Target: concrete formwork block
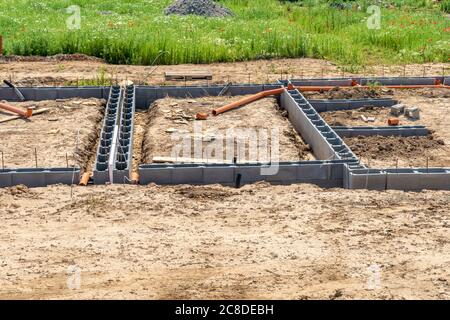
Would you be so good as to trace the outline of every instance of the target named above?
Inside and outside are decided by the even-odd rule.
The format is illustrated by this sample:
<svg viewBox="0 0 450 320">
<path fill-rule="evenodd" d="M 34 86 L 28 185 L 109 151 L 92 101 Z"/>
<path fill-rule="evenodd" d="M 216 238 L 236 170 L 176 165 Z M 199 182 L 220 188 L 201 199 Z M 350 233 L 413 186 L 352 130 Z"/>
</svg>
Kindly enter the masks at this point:
<svg viewBox="0 0 450 320">
<path fill-rule="evenodd" d="M 290 82 L 295 85 L 302 86 L 350 86 L 354 82 L 361 85 L 367 85 L 371 83 L 379 83 L 382 85 L 434 85 L 438 81 L 443 84 L 445 80 L 444 77 L 438 76 L 433 76 L 431 77 L 357 77 L 337 78 L 315 79 L 290 79 Z"/>
<path fill-rule="evenodd" d="M 298 166 L 297 173 L 297 181 L 314 180 L 325 180 L 329 178 L 329 173 L 328 166 L 326 165 L 306 165 L 302 166 Z"/>
<path fill-rule="evenodd" d="M 108 172 L 106 168 L 104 171 L 100 171 L 96 170 L 93 171 L 93 179 L 95 184 L 106 184 L 110 180 Z"/>
<path fill-rule="evenodd" d="M 343 165 L 348 162 L 338 160 L 329 162 L 328 161 L 314 161 L 284 162 L 279 163 L 278 171 L 273 174 L 268 174 L 268 164 L 234 164 L 230 165 L 216 164 L 196 164 L 186 165 L 182 164 L 170 165 L 154 165 L 156 164 L 143 165 L 139 166 L 140 182 L 142 184 L 154 183 L 161 184 L 211 184 L 218 183 L 224 185 L 235 185 L 240 174 L 240 185 L 262 181 L 266 181 L 276 184 L 307 183 L 313 183 L 331 187 L 342 186 L 343 178 L 342 172 Z"/>
<path fill-rule="evenodd" d="M 374 169 L 359 169 L 357 170 L 349 170 L 347 178 L 347 187 L 350 189 L 358 189 L 381 190 L 386 190 L 387 180 L 386 182 L 387 177 L 386 173 L 380 170 Z"/>
<path fill-rule="evenodd" d="M 180 165 L 182 166 L 173 167 L 172 172 L 171 179 L 171 183 L 176 184 L 203 184 L 203 167 L 199 166 L 191 165 L 193 166 L 185 165 L 187 166 Z"/>
<path fill-rule="evenodd" d="M 376 127 L 367 127 L 363 126 L 359 127 L 344 127 L 341 126 L 337 127 L 332 127 L 335 132 L 341 137 L 371 136 L 377 135 L 382 136 L 401 136 L 405 137 L 412 136 L 427 136 L 430 132 L 426 127 L 422 126 L 404 126 Z"/>
<path fill-rule="evenodd" d="M 135 88 L 132 84 L 124 89 L 123 98 L 120 105 L 120 117 L 118 131 L 119 131 L 118 138 L 117 148 L 115 151 L 116 156 L 113 175 L 115 183 L 126 183 L 131 181 L 132 160 L 133 148 L 134 123 L 135 107 L 136 103 L 135 96 Z"/>
<path fill-rule="evenodd" d="M 387 189 L 406 190 L 420 190 L 424 189 L 437 190 L 450 190 L 450 169 L 448 170 L 444 168 L 414 169 L 404 168 L 406 169 L 391 169 L 385 170 L 388 172 L 387 177 Z"/>
<path fill-rule="evenodd" d="M 212 165 L 208 165 L 203 168 L 203 184 L 228 184 L 230 185 L 234 183 L 236 178 L 235 171 L 235 166 Z"/>
<path fill-rule="evenodd" d="M 139 180 L 140 184 L 145 184 L 154 183 L 162 185 L 167 184 L 172 184 L 172 175 L 173 167 L 169 166 L 153 165 L 144 165 L 139 167 Z"/>
<path fill-rule="evenodd" d="M 264 180 L 272 183 L 289 184 L 294 183 L 298 180 L 297 173 L 299 165 L 297 164 L 280 164 L 276 166 L 273 163 L 271 167 L 267 165 L 262 167 L 265 169 L 261 171 L 261 176 Z M 274 174 L 267 174 L 274 172 L 277 166 L 278 171 Z"/>
<path fill-rule="evenodd" d="M 417 107 L 407 107 L 409 108 L 405 108 L 404 112 L 406 117 L 417 120 L 418 119 L 420 119 L 420 109 Z"/>
<path fill-rule="evenodd" d="M 1 171 L 0 172 L 0 188 L 7 187 L 13 186 L 12 185 L 12 175 L 10 171 L 8 170 L 3 170 Z"/>
<path fill-rule="evenodd" d="M 11 180 L 12 186 L 18 185 L 22 184 L 28 187 L 42 187 L 46 186 L 46 175 L 43 169 L 17 169 L 11 176 Z"/>
<path fill-rule="evenodd" d="M 18 88 L 25 98 L 27 100 L 37 101 L 62 99 L 77 98 L 107 98 L 109 90 L 109 87 L 103 87 L 98 87 L 18 87 Z M 14 101 L 18 101 L 18 98 L 13 89 L 8 87 L 0 87 L 0 100 Z"/>
<path fill-rule="evenodd" d="M 103 184 L 110 181 L 108 170 L 108 160 L 111 153 L 116 151 L 111 149 L 112 143 L 112 136 L 114 129 L 118 124 L 118 119 L 119 105 L 122 100 L 122 91 L 120 86 L 112 86 L 110 89 L 102 127 L 100 134 L 100 139 L 96 155 L 96 159 L 94 165 L 93 176 L 95 184 Z"/>
<path fill-rule="evenodd" d="M 347 86 L 351 86 L 352 84 L 352 79 L 307 79 L 303 80 L 301 79 L 291 79 L 290 82 L 295 86 Z"/>
<path fill-rule="evenodd" d="M 364 107 L 390 107 L 398 103 L 397 101 L 392 99 L 334 99 L 332 100 L 320 99 L 318 100 L 309 100 L 310 103 L 317 112 L 326 112 L 343 110 L 347 110 L 358 109 Z"/>
<path fill-rule="evenodd" d="M 261 166 L 257 165 L 240 165 L 235 168 L 235 178 L 237 178 L 239 174 L 240 176 L 241 174 L 241 184 L 252 183 L 265 180 L 265 179 L 266 178 L 261 175 Z"/>
<path fill-rule="evenodd" d="M 78 182 L 80 177 L 80 168 L 52 168 L 48 169 L 42 168 L 22 168 L 20 169 L 7 169 L 0 172 L 0 187 L 9 187 L 19 185 L 21 184 L 31 188 L 34 187 L 43 187 L 54 184 L 65 184 L 69 185 Z"/>
<path fill-rule="evenodd" d="M 335 154 L 333 150 L 323 135 L 323 132 L 319 131 L 313 121 L 316 121 L 316 124 L 324 125 L 323 120 L 302 95 L 296 90 L 287 92 L 287 91 L 282 94 L 280 99 L 281 107 L 288 111 L 289 120 L 302 137 L 311 147 L 316 158 L 322 160 L 329 159 L 333 159 Z M 305 103 L 299 105 L 297 101 L 304 101 Z"/>
<path fill-rule="evenodd" d="M 81 176 L 80 175 L 80 169 L 78 168 L 64 168 L 58 169 L 60 168 L 54 168 L 56 169 L 51 169 L 46 172 L 46 185 L 61 184 L 69 185 L 76 184 L 80 181 Z"/>
<path fill-rule="evenodd" d="M 391 105 L 390 113 L 393 115 L 398 117 L 399 116 L 403 114 L 404 114 L 405 110 L 405 105 L 403 104 L 397 104 L 392 106 Z"/>
</svg>

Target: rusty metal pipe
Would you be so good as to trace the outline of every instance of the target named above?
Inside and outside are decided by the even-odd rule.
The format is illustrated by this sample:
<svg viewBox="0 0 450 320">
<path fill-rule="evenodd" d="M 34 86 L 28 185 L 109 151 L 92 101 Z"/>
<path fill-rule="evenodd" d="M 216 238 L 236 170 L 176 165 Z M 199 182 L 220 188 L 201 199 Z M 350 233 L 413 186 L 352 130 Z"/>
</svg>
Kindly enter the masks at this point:
<svg viewBox="0 0 450 320">
<path fill-rule="evenodd" d="M 222 107 L 217 108 L 211 111 L 214 116 L 225 112 L 242 106 L 247 104 L 261 99 L 268 96 L 281 94 L 285 89 L 286 88 L 277 88 L 279 89 L 274 89 L 260 92 L 256 94 L 252 95 L 231 103 Z"/>
<path fill-rule="evenodd" d="M 8 104 L 2 103 L 0 101 L 0 109 L 2 109 L 17 114 L 26 118 L 28 118 L 32 116 L 33 109 L 31 108 L 27 108 L 27 110 L 25 111 L 19 108 L 12 106 Z"/>
</svg>

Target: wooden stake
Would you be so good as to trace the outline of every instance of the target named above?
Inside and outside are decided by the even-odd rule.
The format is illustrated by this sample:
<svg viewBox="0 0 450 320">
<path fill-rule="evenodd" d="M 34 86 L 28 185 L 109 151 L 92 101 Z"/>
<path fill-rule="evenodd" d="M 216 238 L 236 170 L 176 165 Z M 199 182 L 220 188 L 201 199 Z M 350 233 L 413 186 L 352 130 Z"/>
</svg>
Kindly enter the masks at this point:
<svg viewBox="0 0 450 320">
<path fill-rule="evenodd" d="M 37 148 L 35 148 L 35 161 L 36 169 L 38 167 L 37 156 Z"/>
</svg>

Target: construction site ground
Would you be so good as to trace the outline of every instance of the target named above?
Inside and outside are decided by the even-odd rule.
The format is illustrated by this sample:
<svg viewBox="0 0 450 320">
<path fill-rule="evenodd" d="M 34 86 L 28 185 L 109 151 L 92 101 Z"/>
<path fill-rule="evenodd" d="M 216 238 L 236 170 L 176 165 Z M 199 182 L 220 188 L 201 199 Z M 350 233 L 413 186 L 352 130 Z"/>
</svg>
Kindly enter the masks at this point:
<svg viewBox="0 0 450 320">
<path fill-rule="evenodd" d="M 225 97 L 208 97 L 196 99 L 178 99 L 166 98 L 155 102 L 144 118 L 144 130 L 142 159 L 142 163 L 153 163 L 153 157 L 182 157 L 182 147 L 176 155 L 172 155 L 172 150 L 182 143 L 184 135 L 191 138 L 188 158 L 194 156 L 194 144 L 198 143 L 201 147 L 200 158 L 209 159 L 219 162 L 232 161 L 235 156 L 237 162 L 278 160 L 285 161 L 314 160 L 309 148 L 294 129 L 285 115 L 279 108 L 275 98 L 266 98 L 249 104 L 243 107 L 215 116 L 210 115 L 212 110 L 243 98 L 245 96 Z M 268 138 L 267 147 L 258 142 L 258 146 L 250 146 L 248 139 L 262 137 L 266 134 Z M 272 134 L 277 134 L 280 154 L 271 154 Z M 220 145 L 224 148 L 222 154 L 206 154 L 209 146 Z M 206 120 L 195 120 L 197 113 L 205 113 L 210 114 Z M 238 142 L 242 138 L 243 153 L 241 158 L 238 150 Z M 230 145 L 234 146 L 232 150 L 227 150 Z M 226 155 L 231 154 L 231 159 Z M 137 116 L 138 121 L 142 118 Z"/>
<path fill-rule="evenodd" d="M 19 119 L 6 122 L 0 124 L 0 131 L 1 141 L 0 150 L 3 154 L 4 168 L 32 168 L 36 167 L 45 168 L 54 168 L 72 166 L 87 167 L 95 154 L 101 123 L 103 119 L 104 105 L 105 101 L 98 99 L 72 99 L 53 101 L 41 101 L 37 102 L 31 101 L 9 104 L 24 108 L 29 107 L 35 107 L 35 111 L 42 109 L 49 109 L 45 112 L 34 116 L 29 119 Z M 6 112 L 0 112 L 0 121 L 14 115 Z"/>
<path fill-rule="evenodd" d="M 19 187 L 0 189 L 0 213 L 2 220 L 0 272 L 0 298 L 35 299 L 61 298 L 188 299 L 353 299 L 358 298 L 381 299 L 450 299 L 450 192 L 417 192 L 323 189 L 310 185 L 272 186 L 261 182 L 238 189 L 215 186 L 134 186 L 126 185 L 74 187 L 72 200 L 70 186 L 30 189 Z M 81 288 L 73 291 L 67 287 L 68 271 L 75 267 L 80 271 Z"/>
<path fill-rule="evenodd" d="M 450 299 L 450 191 L 429 191 L 415 192 L 324 189 L 311 185 L 272 186 L 263 182 L 238 189 L 219 186 L 159 186 L 113 185 L 80 187 L 59 185 L 33 189 L 22 186 L 0 189 L 0 216 L 2 220 L 0 270 L 0 299 L 14 298 L 35 299 L 63 298 L 186 299 L 198 298 L 237 299 L 356 299 Z M 89 137 L 99 119 L 96 104 L 48 102 L 56 112 L 38 115 L 29 122 L 18 120 L 1 124 L 1 149 L 5 148 L 6 167 L 19 166 L 34 167 L 34 143 L 38 149 L 38 165 L 66 166 L 66 151 L 71 165 L 78 128 L 82 137 Z M 114 75 L 119 80 L 141 81 L 154 67 L 108 65 L 95 59 L 79 61 L 57 61 L 43 58 L 39 61 L 0 62 L 0 76 L 20 85 L 61 85 L 79 83 L 84 79 L 94 79 L 102 72 Z M 208 68 L 214 73 L 212 83 L 274 82 L 282 76 L 315 78 L 350 75 L 329 62 L 311 59 L 284 59 L 280 60 L 216 64 L 205 66 L 160 66 L 144 82 L 164 85 L 163 72 L 182 68 Z M 444 146 L 430 149 L 430 165 L 450 166 L 447 146 L 450 142 L 448 110 L 449 101 L 445 94 L 408 91 L 395 91 L 387 96 L 421 108 L 421 119 L 412 124 L 422 124 L 433 130 L 436 138 L 444 141 Z M 450 64 L 427 64 L 375 68 L 355 75 L 423 76 L 441 74 Z M 135 167 L 142 161 L 144 137 L 153 128 L 146 112 L 137 112 L 136 119 L 134 149 Z M 69 289 L 67 281 L 74 268 L 80 272 L 80 289 Z M 233 117 L 233 113 L 244 111 L 252 105 L 219 116 L 211 121 Z M 268 108 L 271 119 L 285 123 L 275 109 Z M 395 166 L 394 157 L 379 160 L 380 166 Z M 221 98 L 210 103 L 221 105 L 234 98 Z M 56 157 L 41 151 L 41 144 L 49 152 L 55 147 Z M 349 125 L 368 125 L 342 117 Z M 169 123 L 160 127 L 181 127 L 186 125 Z M 269 98 L 261 108 L 274 106 Z M 399 165 L 409 165 L 408 154 Z M 91 141 L 84 150 L 96 150 Z M 424 167 L 427 152 L 423 151 L 423 162 L 417 161 Z M 62 105 L 78 107 L 66 111 Z M 413 157 L 421 158 L 420 149 Z M 15 149 L 13 158 L 6 155 Z M 183 86 L 191 83 L 172 82 Z M 160 131 L 157 140 L 165 136 Z M 169 99 L 159 101 L 165 104 Z"/>
</svg>

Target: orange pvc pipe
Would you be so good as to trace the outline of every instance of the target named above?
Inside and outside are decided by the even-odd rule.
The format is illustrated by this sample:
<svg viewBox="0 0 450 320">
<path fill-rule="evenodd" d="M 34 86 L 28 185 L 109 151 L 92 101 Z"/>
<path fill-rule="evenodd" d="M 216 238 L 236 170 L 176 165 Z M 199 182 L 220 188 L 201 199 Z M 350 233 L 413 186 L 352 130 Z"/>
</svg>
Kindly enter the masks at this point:
<svg viewBox="0 0 450 320">
<path fill-rule="evenodd" d="M 92 174 L 88 172 L 84 172 L 80 180 L 79 185 L 83 186 L 87 186 L 88 183 L 91 175 Z"/>
<path fill-rule="evenodd" d="M 212 110 L 212 114 L 215 116 L 217 115 L 225 112 L 242 106 L 247 104 L 258 100 L 268 96 L 282 94 L 280 93 L 284 92 L 285 88 L 277 88 L 279 89 L 274 89 L 260 92 L 256 94 L 250 96 L 221 107 Z"/>
<path fill-rule="evenodd" d="M 286 88 L 277 88 L 279 89 L 274 89 L 260 92 L 251 96 L 247 97 L 224 106 L 216 109 L 212 110 L 212 114 L 216 116 L 220 114 L 258 100 L 268 96 L 281 94 Z M 288 87 L 289 90 L 296 89 L 303 91 L 328 91 L 332 90 L 336 88 L 350 88 L 356 86 L 353 82 L 351 86 L 297 86 L 297 87 L 290 85 Z M 390 85 L 386 86 L 381 86 L 385 88 L 398 89 L 408 89 L 431 88 L 439 88 L 450 89 L 450 86 L 444 85 Z M 361 86 L 357 85 L 358 88 L 364 89 L 368 89 L 373 87 L 367 86 Z"/>
<path fill-rule="evenodd" d="M 0 102 L 0 109 L 6 110 L 17 114 L 26 118 L 28 118 L 32 116 L 33 109 L 31 108 L 27 108 L 27 110 L 25 111 L 19 108 L 3 103 Z"/>
<path fill-rule="evenodd" d="M 131 177 L 131 182 L 134 184 L 139 184 L 139 174 L 136 172 L 132 172 Z"/>
<path fill-rule="evenodd" d="M 301 91 L 328 91 L 332 90 L 336 88 L 350 88 L 355 87 L 363 89 L 369 89 L 374 87 L 366 86 L 297 86 L 293 88 L 300 90 Z M 397 89 L 411 89 L 432 88 L 439 88 L 450 89 L 450 86 L 446 85 L 389 85 L 385 86 L 380 86 L 384 88 Z"/>
</svg>

